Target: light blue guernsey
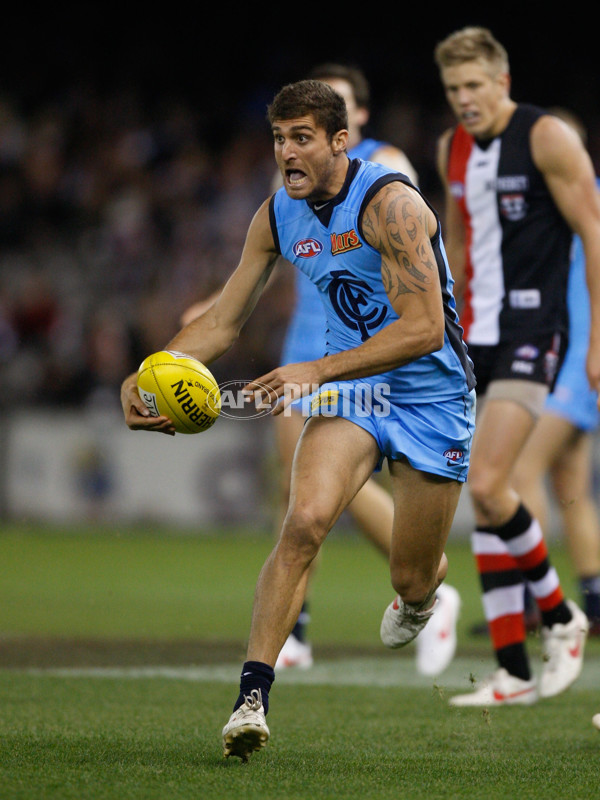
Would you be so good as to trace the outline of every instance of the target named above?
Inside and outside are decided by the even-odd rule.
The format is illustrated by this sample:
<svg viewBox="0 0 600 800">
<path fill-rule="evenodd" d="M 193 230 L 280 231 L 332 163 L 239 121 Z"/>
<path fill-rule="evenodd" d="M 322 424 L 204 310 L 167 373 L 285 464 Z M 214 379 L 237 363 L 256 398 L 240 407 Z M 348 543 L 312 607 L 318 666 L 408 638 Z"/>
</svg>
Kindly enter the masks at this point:
<svg viewBox="0 0 600 800">
<path fill-rule="evenodd" d="M 295 271 L 295 303 L 294 308 L 283 343 L 281 364 L 319 359 L 324 354 L 326 325 L 325 320 L 325 312 L 318 291 L 305 274 L 299 271 Z M 382 148 L 391 146 L 385 142 L 370 138 L 362 140 L 348 152 L 348 157 L 370 160 L 375 153 Z"/>
<path fill-rule="evenodd" d="M 383 328 L 398 319 L 385 291 L 381 274 L 381 255 L 363 238 L 361 226 L 363 212 L 374 195 L 388 182 L 399 181 L 415 188 L 407 177 L 376 163 L 353 158 L 350 163 L 345 183 L 339 194 L 324 205 L 289 198 L 283 187 L 272 197 L 270 208 L 271 225 L 276 245 L 281 255 L 294 264 L 317 288 L 326 313 L 326 353 L 330 354 L 357 347 Z M 431 241 L 436 260 L 442 290 L 445 318 L 445 335 L 442 349 L 381 375 L 360 379 L 372 383 L 384 383 L 389 386 L 389 399 L 392 403 L 407 404 L 435 402 L 465 395 L 475 384 L 471 363 L 463 341 L 452 290 L 453 282 L 443 245 L 438 217 L 437 230 Z M 315 331 L 306 331 L 306 337 L 314 337 Z"/>
</svg>

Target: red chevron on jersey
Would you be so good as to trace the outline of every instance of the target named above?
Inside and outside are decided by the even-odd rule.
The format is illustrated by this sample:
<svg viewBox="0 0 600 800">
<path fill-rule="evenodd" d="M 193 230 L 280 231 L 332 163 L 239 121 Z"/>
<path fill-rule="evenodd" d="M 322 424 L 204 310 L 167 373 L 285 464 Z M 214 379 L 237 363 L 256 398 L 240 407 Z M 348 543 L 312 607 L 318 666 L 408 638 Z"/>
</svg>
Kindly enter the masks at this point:
<svg viewBox="0 0 600 800">
<path fill-rule="evenodd" d="M 471 300 L 471 284 L 473 276 L 473 267 L 471 256 L 472 233 L 469 214 L 466 203 L 466 171 L 473 148 L 474 140 L 460 125 L 455 131 L 452 141 L 447 173 L 449 190 L 457 203 L 462 216 L 466 235 L 465 248 L 465 289 L 463 309 L 461 319 L 465 340 L 468 341 L 468 332 L 473 319 Z"/>
<path fill-rule="evenodd" d="M 566 294 L 572 233 L 554 202 L 542 174 L 534 163 L 530 143 L 533 129 L 544 110 L 519 103 L 505 129 L 491 140 L 476 140 L 460 125 L 454 130 L 449 146 L 447 170 L 448 186 L 462 218 L 465 234 L 465 290 L 461 322 L 467 344 L 489 346 L 521 340 L 525 329 L 532 336 L 566 332 L 568 324 Z"/>
</svg>

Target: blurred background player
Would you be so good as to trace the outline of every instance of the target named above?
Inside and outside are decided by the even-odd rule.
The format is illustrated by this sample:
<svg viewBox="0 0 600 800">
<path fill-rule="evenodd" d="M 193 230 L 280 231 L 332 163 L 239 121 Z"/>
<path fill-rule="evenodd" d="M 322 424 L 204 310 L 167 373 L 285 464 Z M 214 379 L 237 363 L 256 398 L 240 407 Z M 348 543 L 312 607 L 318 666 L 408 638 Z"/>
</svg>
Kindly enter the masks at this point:
<svg viewBox="0 0 600 800">
<path fill-rule="evenodd" d="M 574 602 L 565 600 L 540 527 L 511 484 L 513 468 L 554 384 L 564 355 L 568 326 L 566 298 L 572 235 L 578 232 L 584 244 L 593 321 L 587 363 L 588 380 L 596 389 L 600 380 L 600 208 L 591 161 L 577 134 L 564 123 L 541 109 L 511 100 L 508 54 L 486 28 L 470 27 L 453 33 L 436 47 L 435 58 L 447 99 L 458 124 L 440 139 L 439 172 L 446 191 L 446 245 L 451 269 L 464 293 L 461 321 L 477 377 L 478 417 L 468 484 L 476 522 L 472 545 L 481 581 L 484 611 L 499 669 L 471 693 L 451 698 L 452 705 L 494 705 L 536 702 L 539 692 L 525 648 L 524 581 L 528 584 L 542 615 L 545 662 L 540 679 L 539 696 L 548 697 L 564 691 L 580 674 L 589 620 Z"/>
<path fill-rule="evenodd" d="M 590 623 L 589 635 L 600 636 L 600 527 L 597 505 L 592 493 L 593 455 L 593 435 L 599 424 L 598 394 L 590 388 L 586 374 L 585 362 L 589 338 L 590 320 L 589 298 L 586 284 L 584 252 L 580 238 L 575 235 L 568 283 L 569 339 L 567 353 L 554 389 L 547 399 L 544 410 L 518 459 L 513 476 L 513 485 L 540 523 L 543 530 L 548 532 L 548 500 L 546 482 L 548 478 L 560 517 L 571 561 L 578 579 L 582 605 Z M 555 108 L 550 110 L 574 128 L 586 145 L 587 133 L 580 119 L 567 110 Z"/>
<path fill-rule="evenodd" d="M 404 173 L 418 186 L 418 176 L 405 153 L 391 144 L 371 138 L 363 138 L 363 130 L 370 118 L 370 88 L 364 73 L 356 67 L 335 63 L 326 63 L 312 69 L 308 77 L 326 82 L 344 98 L 348 112 L 348 156 L 377 162 Z M 323 355 L 325 347 L 325 313 L 317 289 L 302 272 L 293 269 L 296 302 L 284 341 L 281 362 L 286 364 L 317 359 Z M 443 582 L 438 591 L 439 604 L 430 622 L 416 639 L 416 662 L 418 670 L 427 674 L 440 674 L 452 660 L 456 647 L 456 623 L 460 602 L 457 590 Z M 361 489 L 348 507 L 348 511 L 361 532 L 388 561 L 393 520 L 393 501 L 388 491 L 372 477 Z M 292 413 L 274 417 L 280 474 L 279 512 L 276 527 L 278 533 L 288 505 L 293 456 L 306 419 L 302 412 L 303 402 L 292 403 Z M 307 638 L 308 602 L 305 602 L 296 625 L 281 651 L 276 664 L 276 670 L 294 666 L 308 669 L 313 663 L 312 647 Z"/>
</svg>

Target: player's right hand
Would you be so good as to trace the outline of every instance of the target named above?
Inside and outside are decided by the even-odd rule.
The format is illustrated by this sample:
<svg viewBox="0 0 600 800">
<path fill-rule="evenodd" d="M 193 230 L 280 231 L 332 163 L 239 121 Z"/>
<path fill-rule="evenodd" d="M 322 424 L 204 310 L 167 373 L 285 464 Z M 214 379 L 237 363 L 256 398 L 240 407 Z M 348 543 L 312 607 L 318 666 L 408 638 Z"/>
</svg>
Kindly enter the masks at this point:
<svg viewBox="0 0 600 800">
<path fill-rule="evenodd" d="M 146 430 L 158 432 L 173 436 L 175 435 L 175 429 L 171 420 L 164 416 L 152 416 L 150 412 L 141 399 L 137 387 L 137 377 L 135 372 L 124 380 L 121 389 L 121 401 L 126 424 L 132 430 Z"/>
</svg>

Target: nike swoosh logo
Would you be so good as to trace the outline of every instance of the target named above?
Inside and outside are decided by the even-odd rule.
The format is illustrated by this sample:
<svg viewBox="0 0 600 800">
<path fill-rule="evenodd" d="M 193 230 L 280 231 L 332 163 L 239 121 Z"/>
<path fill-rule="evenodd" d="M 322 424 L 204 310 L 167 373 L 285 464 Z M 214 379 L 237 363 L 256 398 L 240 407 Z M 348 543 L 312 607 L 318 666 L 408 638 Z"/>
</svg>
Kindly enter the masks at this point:
<svg viewBox="0 0 600 800">
<path fill-rule="evenodd" d="M 329 204 L 327 202 L 319 205 L 315 205 L 313 206 L 316 211 L 320 210 Z"/>
<path fill-rule="evenodd" d="M 511 699 L 528 694 L 533 690 L 531 689 L 527 689 L 508 694 L 504 694 L 498 690 L 494 690 L 493 695 L 494 699 L 500 702 Z"/>
<path fill-rule="evenodd" d="M 576 645 L 568 650 L 569 654 L 570 655 L 574 658 L 580 657 L 579 656 L 581 652 L 581 644 L 578 642 Z"/>
</svg>

